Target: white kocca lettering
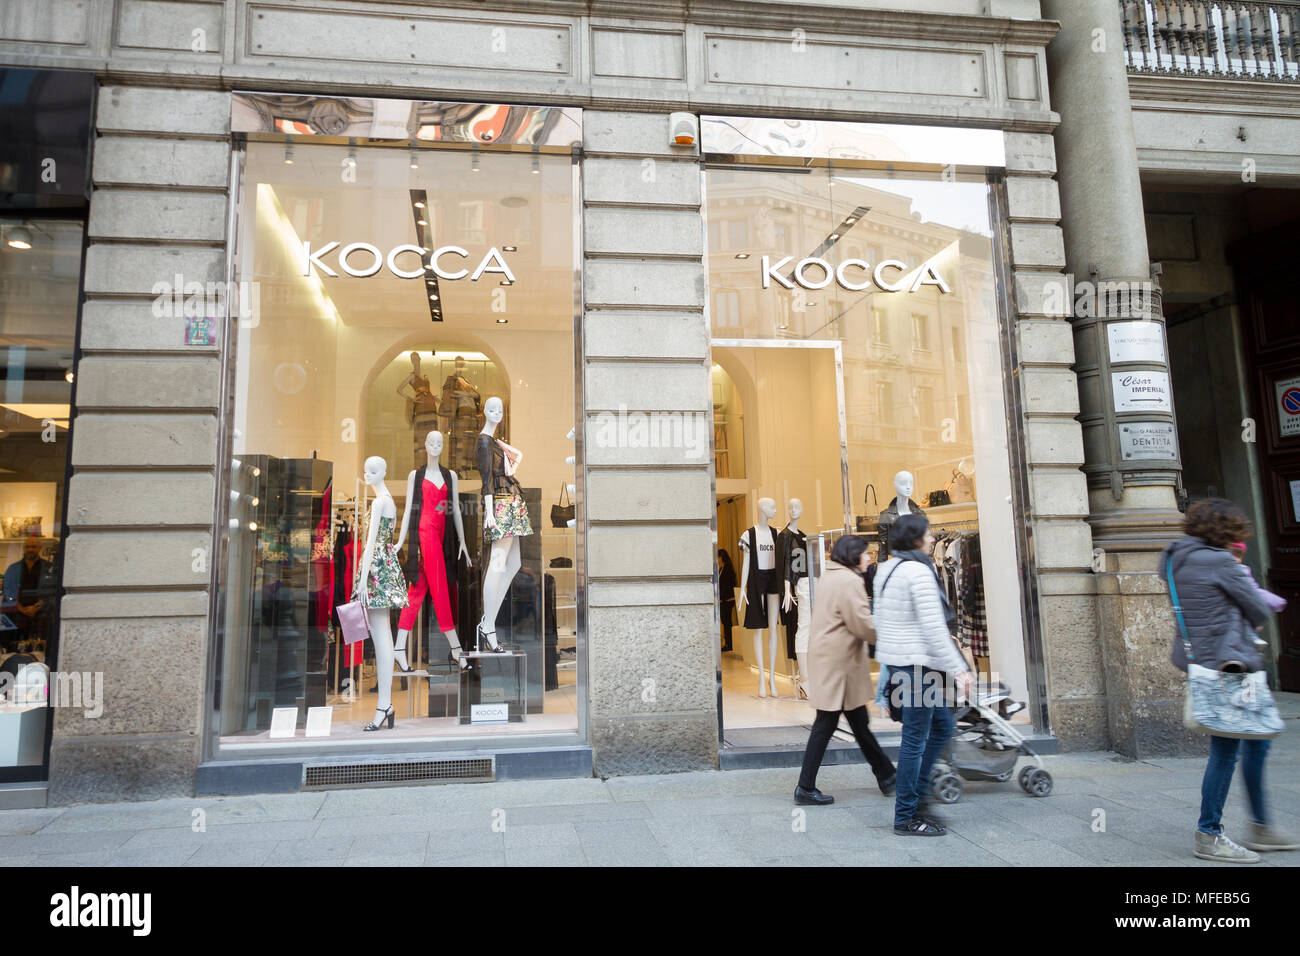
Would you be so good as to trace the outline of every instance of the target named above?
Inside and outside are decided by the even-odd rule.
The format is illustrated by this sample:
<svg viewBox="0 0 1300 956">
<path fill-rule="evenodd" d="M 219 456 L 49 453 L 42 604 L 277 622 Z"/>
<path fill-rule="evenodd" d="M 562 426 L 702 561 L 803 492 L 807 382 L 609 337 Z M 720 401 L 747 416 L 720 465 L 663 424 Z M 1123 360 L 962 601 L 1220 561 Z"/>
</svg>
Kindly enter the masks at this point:
<svg viewBox="0 0 1300 956">
<path fill-rule="evenodd" d="M 885 292 L 916 292 L 926 285 L 933 285 L 943 294 L 951 293 L 949 285 L 928 261 L 918 269 L 909 287 L 906 282 L 906 263 L 895 259 L 884 259 L 873 268 L 869 262 L 856 258 L 845 259 L 837 267 L 821 257 L 809 257 L 799 260 L 787 276 L 783 271 L 794 258 L 786 256 L 774 262 L 769 255 L 760 257 L 762 288 L 770 288 L 773 282 L 786 289 L 793 289 L 797 286 L 811 290 L 820 290 L 834 282 L 843 289 L 854 292 L 866 291 L 874 286 Z M 896 277 L 886 275 L 886 270 L 903 274 Z M 861 278 L 856 278 L 856 272 L 861 272 Z M 850 270 L 855 270 L 855 275 L 850 275 Z"/>
<path fill-rule="evenodd" d="M 339 241 L 331 241 L 313 250 L 311 240 L 302 243 L 301 275 L 309 276 L 313 267 L 329 277 L 338 277 L 339 273 L 323 258 L 338 249 L 337 268 L 351 277 L 364 278 L 375 275 L 385 266 L 392 275 L 402 279 L 422 279 L 429 270 L 443 280 L 468 279 L 476 283 L 485 274 L 499 274 L 513 284 L 515 276 L 498 247 L 489 248 L 472 271 L 468 266 L 471 253 L 462 247 L 454 245 L 441 246 L 426 254 L 424 247 L 413 244 L 402 244 L 394 247 L 386 255 L 374 244 L 363 242 L 351 243 L 341 249 Z M 399 257 L 411 253 L 418 257 L 419 267 L 406 268 L 399 264 Z M 466 261 L 466 266 L 460 269 L 448 268 L 443 262 L 448 256 Z"/>
</svg>

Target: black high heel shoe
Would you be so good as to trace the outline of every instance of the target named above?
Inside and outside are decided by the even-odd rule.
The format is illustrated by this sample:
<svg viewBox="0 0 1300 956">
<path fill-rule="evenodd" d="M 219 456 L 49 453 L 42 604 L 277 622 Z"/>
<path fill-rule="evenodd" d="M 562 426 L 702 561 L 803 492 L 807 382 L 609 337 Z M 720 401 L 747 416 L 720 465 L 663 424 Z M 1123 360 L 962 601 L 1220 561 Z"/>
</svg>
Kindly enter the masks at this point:
<svg viewBox="0 0 1300 956">
<path fill-rule="evenodd" d="M 458 648 L 453 651 L 449 651 L 448 658 L 448 662 L 458 667 L 460 671 L 467 671 L 471 669 L 472 665 L 464 653 L 462 648 Z"/>
<path fill-rule="evenodd" d="M 497 643 L 495 631 L 484 631 L 481 624 L 477 626 L 476 635 L 476 642 L 481 650 L 483 640 L 487 641 L 489 652 L 498 654 L 506 653 L 506 649 Z"/>
<path fill-rule="evenodd" d="M 369 732 L 381 730 L 386 717 L 388 729 L 393 729 L 395 720 L 395 714 L 391 705 L 384 711 L 380 711 L 376 708 L 376 713 L 381 715 L 377 719 L 366 725 L 362 728 L 363 732 Z"/>
<path fill-rule="evenodd" d="M 394 648 L 394 674 L 403 676 L 416 674 L 416 672 L 411 666 L 406 657 L 406 646 L 399 648 Z M 397 659 L 397 655 L 400 655 L 405 665 L 404 667 L 398 665 Z"/>
</svg>

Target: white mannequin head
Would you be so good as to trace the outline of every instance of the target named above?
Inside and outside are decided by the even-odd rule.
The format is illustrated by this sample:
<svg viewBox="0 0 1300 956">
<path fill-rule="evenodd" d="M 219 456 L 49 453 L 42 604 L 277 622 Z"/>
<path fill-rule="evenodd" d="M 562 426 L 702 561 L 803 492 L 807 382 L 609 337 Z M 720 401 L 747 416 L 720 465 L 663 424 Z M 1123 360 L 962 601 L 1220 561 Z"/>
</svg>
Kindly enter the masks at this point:
<svg viewBox="0 0 1300 956">
<path fill-rule="evenodd" d="M 894 487 L 899 497 L 906 499 L 910 499 L 914 489 L 914 482 L 913 475 L 909 472 L 905 471 L 901 471 L 894 476 Z"/>
<path fill-rule="evenodd" d="M 418 352 L 412 351 L 410 354 L 410 359 L 412 366 L 414 372 L 419 373 L 421 365 L 421 360 Z"/>
<path fill-rule="evenodd" d="M 763 497 L 758 500 L 758 509 L 764 520 L 771 520 L 776 515 L 776 503 L 772 498 Z"/>
<path fill-rule="evenodd" d="M 958 464 L 957 469 L 961 474 L 967 477 L 973 477 L 975 473 L 975 464 L 972 458 L 963 458 Z"/>
<path fill-rule="evenodd" d="M 384 458 L 377 456 L 371 456 L 364 461 L 363 474 L 364 480 L 367 485 L 374 486 L 382 482 L 386 476 L 387 465 Z"/>
<path fill-rule="evenodd" d="M 439 431 L 435 430 L 428 433 L 425 440 L 424 447 L 431 460 L 436 461 L 441 455 L 444 445 L 444 439 L 443 434 Z"/>
<path fill-rule="evenodd" d="M 502 421 L 504 413 L 504 408 L 502 400 L 498 397 L 489 397 L 484 406 L 484 414 L 486 421 L 494 425 L 498 424 Z"/>
<path fill-rule="evenodd" d="M 797 498 L 791 498 L 788 503 L 788 507 L 787 512 L 789 517 L 792 521 L 800 518 L 803 512 L 803 504 L 801 500 Z"/>
</svg>

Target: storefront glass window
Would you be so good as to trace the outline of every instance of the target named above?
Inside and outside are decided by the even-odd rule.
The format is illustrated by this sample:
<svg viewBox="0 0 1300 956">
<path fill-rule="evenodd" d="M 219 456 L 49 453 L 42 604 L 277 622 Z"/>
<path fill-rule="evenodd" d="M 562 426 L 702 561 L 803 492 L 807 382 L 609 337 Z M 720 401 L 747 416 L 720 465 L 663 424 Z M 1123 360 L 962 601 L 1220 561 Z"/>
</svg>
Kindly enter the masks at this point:
<svg viewBox="0 0 1300 956">
<path fill-rule="evenodd" d="M 551 512 L 574 478 L 572 428 L 575 422 L 574 305 L 574 171 L 570 156 L 471 149 L 422 149 L 257 142 L 247 144 L 238 263 L 247 307 L 236 324 L 227 559 L 222 574 L 222 638 L 214 720 L 223 752 L 301 741 L 348 744 L 567 733 L 578 730 L 576 530 Z M 353 644 L 337 610 L 356 594 L 366 601 L 360 619 L 371 635 Z M 489 493 L 495 529 L 484 528 Z"/>
<path fill-rule="evenodd" d="M 719 547 L 731 553 L 743 591 L 744 529 L 765 523 L 758 504 L 764 497 L 775 502 L 774 533 L 786 526 L 794 498 L 800 532 L 828 543 L 846 529 L 867 535 L 877 559 L 887 556 L 887 531 L 902 503 L 927 515 L 940 540 L 936 558 L 960 616 L 960 636 L 973 663 L 1005 680 L 1022 699 L 1027 692 L 1020 580 L 1012 492 L 988 182 L 980 177 L 880 169 L 732 168 L 721 164 L 705 169 L 708 220 L 746 218 L 746 247 L 709 245 L 710 288 L 735 290 L 739 307 L 711 313 L 714 363 L 728 375 L 745 410 L 743 431 L 749 469 L 742 478 L 717 474 Z M 725 723 L 731 729 L 805 725 L 811 717 L 796 685 L 798 612 L 782 611 L 775 641 L 755 627 L 740 632 L 723 661 Z M 814 561 L 811 601 L 816 601 Z"/>
<path fill-rule="evenodd" d="M 0 564 L 3 568 L 3 605 L 0 609 L 0 780 L 41 770 L 49 711 L 49 669 L 54 663 L 67 469 L 75 341 L 84 225 L 75 220 L 4 218 L 0 220 L 0 366 L 3 370 L 3 396 L 0 400 Z"/>
</svg>

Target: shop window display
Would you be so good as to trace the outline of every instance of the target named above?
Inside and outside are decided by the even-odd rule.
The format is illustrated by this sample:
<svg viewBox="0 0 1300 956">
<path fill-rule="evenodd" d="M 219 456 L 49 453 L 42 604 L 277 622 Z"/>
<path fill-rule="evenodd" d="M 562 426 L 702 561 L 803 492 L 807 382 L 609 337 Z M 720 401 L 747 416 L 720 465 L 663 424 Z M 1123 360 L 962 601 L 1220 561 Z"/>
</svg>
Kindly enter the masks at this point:
<svg viewBox="0 0 1300 956">
<path fill-rule="evenodd" d="M 3 572 L 3 603 L 0 607 L 0 781 L 35 779 L 42 769 L 51 701 L 50 668 L 54 666 L 54 645 L 58 631 L 59 587 L 74 369 L 74 352 L 84 226 L 80 221 L 41 217 L 0 219 L 0 362 L 4 369 L 4 398 L 0 400 L 0 568 Z"/>
<path fill-rule="evenodd" d="M 990 185 L 980 174 L 873 167 L 865 161 L 857 168 L 736 168 L 720 162 L 705 167 L 706 214 L 711 221 L 748 222 L 747 228 L 710 231 L 709 284 L 739 299 L 710 314 L 714 366 L 724 371 L 746 413 L 740 437 L 728 421 L 728 447 L 744 442 L 745 472 L 716 472 L 719 546 L 742 556 L 736 603 L 743 629 L 722 661 L 724 726 L 732 743 L 795 743 L 812 716 L 800 690 L 799 633 L 816 597 L 816 583 L 834 539 L 847 532 L 866 535 L 875 564 L 888 556 L 887 531 L 900 514 L 923 513 L 934 528 L 941 584 L 958 610 L 958 640 L 979 670 L 994 673 L 1022 694 L 1026 692 L 1022 585 L 1013 506 L 1001 335 L 997 306 Z M 796 556 L 809 555 L 806 580 L 793 571 Z M 743 249 L 714 241 L 744 235 Z"/>
<path fill-rule="evenodd" d="M 230 504 L 222 589 L 220 672 L 214 704 L 218 749 L 236 752 L 268 745 L 486 739 L 506 733 L 573 734 L 578 724 L 576 529 L 543 526 L 542 517 L 554 494 L 573 482 L 574 368 L 574 173 L 570 155 L 453 148 L 399 149 L 377 144 L 345 145 L 248 141 L 238 251 L 239 278 L 255 290 L 250 308 L 233 325 Z M 354 600 L 364 610 L 369 637 L 346 644 L 336 609 Z"/>
</svg>

